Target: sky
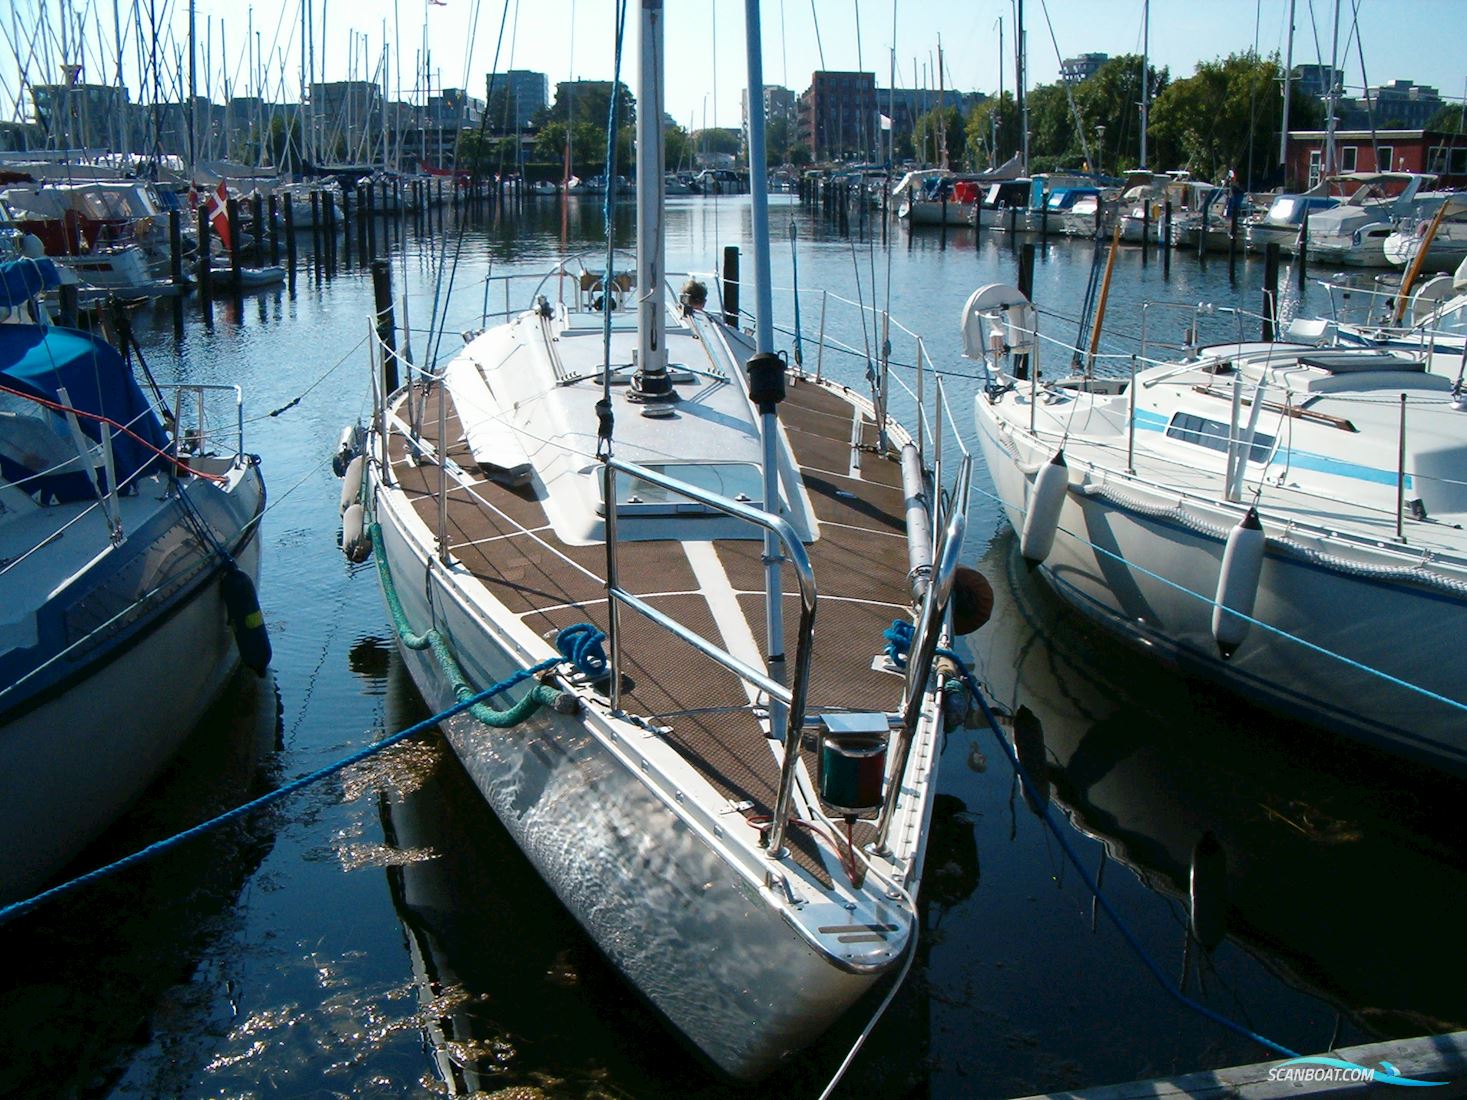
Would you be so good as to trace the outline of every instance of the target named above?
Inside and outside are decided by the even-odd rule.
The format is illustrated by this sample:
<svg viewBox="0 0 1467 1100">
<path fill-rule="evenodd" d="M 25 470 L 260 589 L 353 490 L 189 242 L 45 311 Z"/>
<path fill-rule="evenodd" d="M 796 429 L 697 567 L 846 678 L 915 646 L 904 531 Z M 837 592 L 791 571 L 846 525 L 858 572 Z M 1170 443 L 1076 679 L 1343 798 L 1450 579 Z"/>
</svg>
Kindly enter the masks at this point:
<svg viewBox="0 0 1467 1100">
<path fill-rule="evenodd" d="M 482 98 L 486 73 L 494 66 L 542 71 L 553 85 L 567 78 L 610 79 L 614 62 L 614 0 L 305 0 L 312 4 L 317 79 L 375 78 L 386 42 L 389 92 L 409 99 L 426 53 L 434 87 L 468 87 Z M 803 91 L 816 69 L 868 69 L 887 87 L 895 42 L 896 87 L 936 86 L 939 41 L 946 87 L 989 92 L 1014 86 L 1014 0 L 760 0 L 765 82 Z M 1467 90 L 1467 0 L 1295 0 L 1295 64 L 1330 60 L 1334 11 L 1340 9 L 1339 55 L 1348 91 L 1357 94 L 1365 79 L 1373 85 L 1401 77 L 1434 86 L 1448 99 L 1461 100 Z M 138 35 L 131 12 L 157 12 L 159 51 L 173 71 L 187 44 L 187 0 L 14 0 L 9 15 L 0 15 L 0 113 L 13 120 L 21 73 L 38 83 L 59 79 L 63 10 L 73 14 L 66 35 L 74 59 L 79 24 L 85 81 L 115 82 L 114 2 L 122 17 L 124 80 L 137 93 Z M 666 0 L 667 112 L 683 126 L 740 126 L 740 94 L 746 80 L 744 0 Z M 250 91 L 249 40 L 272 98 L 295 101 L 299 91 L 302 0 L 195 0 L 198 84 L 220 102 L 226 71 L 236 96 Z M 1173 78 L 1189 75 L 1198 61 L 1252 49 L 1285 54 L 1289 0 L 1150 0 L 1151 63 L 1169 68 Z M 1025 8 L 1030 86 L 1056 80 L 1059 57 L 1100 51 L 1113 55 L 1141 51 L 1144 0 L 1027 0 Z M 630 0 L 622 79 L 635 89 L 638 0 Z M 1358 12 L 1358 36 L 1352 33 L 1352 12 Z M 142 34 L 143 47 L 152 49 L 153 35 Z"/>
</svg>

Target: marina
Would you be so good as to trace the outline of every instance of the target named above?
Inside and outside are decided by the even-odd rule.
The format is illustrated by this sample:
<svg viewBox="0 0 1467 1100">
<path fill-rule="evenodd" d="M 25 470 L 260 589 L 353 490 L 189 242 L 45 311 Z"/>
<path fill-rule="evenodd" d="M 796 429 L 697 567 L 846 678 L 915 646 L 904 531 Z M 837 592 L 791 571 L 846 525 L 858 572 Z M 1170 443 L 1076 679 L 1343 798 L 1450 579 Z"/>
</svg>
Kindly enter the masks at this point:
<svg viewBox="0 0 1467 1100">
<path fill-rule="evenodd" d="M 409 742 L 208 839 L 9 925 L 6 1005 L 9 1091 L 61 1080 L 119 1095 L 244 1090 L 287 1096 L 320 1079 L 347 1089 L 442 1094 L 525 1084 L 553 1095 L 722 1095 L 727 1086 L 678 1045 L 661 1020 L 634 997 L 516 850 L 439 740 Z M 991 580 L 996 605 L 971 654 L 976 674 L 1005 714 L 1025 706 L 1040 721 L 1052 804 L 1075 844 L 1101 872 L 1101 884 L 1149 950 L 1263 1034 L 1306 1052 L 1462 1025 L 1461 974 L 1416 930 L 1449 923 L 1463 896 L 1454 807 L 1460 781 L 1256 709 L 1225 692 L 1142 663 L 1065 611 L 1023 560 L 982 478 L 973 493 L 964 559 Z M 261 600 L 275 652 L 268 681 L 242 675 L 190 741 L 161 794 L 111 832 L 87 863 L 106 863 L 426 717 L 396 652 L 371 565 L 349 566 L 335 544 L 331 440 L 370 407 L 364 321 L 374 302 L 370 268 L 316 257 L 304 237 L 293 284 L 234 302 L 221 297 L 207 326 L 193 303 L 180 338 L 168 302 L 133 312 L 133 328 L 150 360 L 169 351 L 198 382 L 241 370 L 260 411 L 248 427 L 273 488 L 262 536 Z M 940 760 L 921 943 L 911 974 L 841 1086 L 855 1094 L 1013 1095 L 1256 1061 L 1258 1049 L 1177 1006 L 1107 927 L 1022 796 L 991 734 L 961 728 L 949 734 Z M 949 368 L 950 401 L 972 403 L 979 381 L 963 361 L 956 319 L 976 285 L 1016 281 L 1022 252 L 990 237 L 931 231 L 892 236 L 893 314 L 926 311 L 955 320 L 923 335 L 926 354 Z M 559 211 L 495 209 L 465 210 L 464 292 L 452 317 L 469 329 L 505 287 L 484 277 L 542 271 L 560 255 Z M 1264 263 L 1248 258 L 1231 286 L 1225 261 L 1142 265 L 1135 250 L 1122 250 L 1110 316 L 1134 316 L 1143 300 L 1208 298 L 1254 307 Z M 800 282 L 836 296 L 880 236 L 853 237 L 791 197 L 772 202 L 775 225 L 795 222 Z M 746 247 L 748 197 L 690 197 L 668 201 L 669 270 L 693 271 L 731 242 Z M 1229 852 L 1229 935 L 1202 960 L 1184 957 L 1190 852 L 1206 830 Z M 426 315 L 439 255 L 419 222 L 379 229 L 409 318 Z M 1033 300 L 1066 314 L 1092 262 L 1094 243 L 1058 239 L 1036 255 Z M 828 297 L 825 349 L 813 345 L 821 292 L 804 291 L 805 363 L 858 384 L 864 369 L 859 326 L 838 330 Z M 861 1007 L 776 1079 L 780 1091 L 818 1094 L 875 1005 Z M 572 206 L 570 229 L 591 250 L 599 239 L 599 203 Z M 1292 310 L 1325 313 L 1329 295 L 1283 279 Z M 774 254 L 775 282 L 794 277 L 787 245 Z M 1342 888 L 1351 894 L 1352 920 L 1334 916 Z M 1392 966 L 1362 965 L 1391 942 Z"/>
<path fill-rule="evenodd" d="M 416 59 L 351 29 L 345 82 L 326 83 L 327 8 L 303 1 L 266 53 L 253 10 L 240 72 L 214 66 L 215 22 L 113 9 L 116 87 L 80 81 L 84 23 L 66 4 L 9 37 L 37 121 L 5 129 L 0 164 L 0 742 L 6 747 L 0 868 L 0 1094 L 22 1096 L 746 1097 L 1341 1096 L 1411 1087 L 1467 1094 L 1467 965 L 1450 938 L 1467 911 L 1459 805 L 1467 782 L 1467 702 L 1452 647 L 1467 617 L 1467 264 L 1452 267 L 1463 108 L 1423 107 L 1417 131 L 1375 123 L 1410 80 L 1347 97 L 1334 68 L 1295 66 L 1291 4 L 1286 63 L 1252 48 L 1171 79 L 1142 0 L 1138 55 L 1065 58 L 1045 7 L 1061 83 L 1032 88 L 1023 2 L 1013 4 L 1015 95 L 953 91 L 942 46 L 899 111 L 896 47 L 883 100 L 859 53 L 855 72 L 820 67 L 803 96 L 767 82 L 760 0 L 743 5 L 743 130 L 681 129 L 666 96 L 688 58 L 683 9 L 641 0 L 613 14 L 602 82 L 519 70 L 506 5 L 482 101 L 434 71 L 427 14 Z M 123 33 L 137 36 L 136 76 L 152 103 L 128 104 Z"/>
</svg>

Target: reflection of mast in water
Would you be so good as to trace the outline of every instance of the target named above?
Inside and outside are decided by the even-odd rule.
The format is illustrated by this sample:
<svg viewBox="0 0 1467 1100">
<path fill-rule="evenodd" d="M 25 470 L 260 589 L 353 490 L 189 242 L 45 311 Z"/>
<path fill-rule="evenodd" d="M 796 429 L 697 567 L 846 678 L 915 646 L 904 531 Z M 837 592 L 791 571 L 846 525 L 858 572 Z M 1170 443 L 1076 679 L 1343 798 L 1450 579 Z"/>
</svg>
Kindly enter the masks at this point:
<svg viewBox="0 0 1467 1100">
<path fill-rule="evenodd" d="M 1153 888 L 1188 905 L 1190 934 L 1205 948 L 1228 935 L 1296 986 L 1318 993 L 1352 1014 L 1368 1032 L 1403 1036 L 1467 1025 L 1467 959 L 1442 950 L 1422 929 L 1455 926 L 1467 918 L 1467 876 L 1456 841 L 1461 782 L 1355 745 L 1344 744 L 1145 663 L 1068 611 L 1020 565 L 1015 537 L 1005 533 L 993 542 L 984 573 L 998 580 L 987 650 L 977 671 L 998 701 L 1017 711 L 1021 700 L 1042 724 L 1042 735 L 1026 734 L 1033 776 L 1048 775 L 1054 799 L 1076 826 L 1093 836 Z M 1391 966 L 1370 965 L 1386 942 L 1392 944 Z"/>
</svg>

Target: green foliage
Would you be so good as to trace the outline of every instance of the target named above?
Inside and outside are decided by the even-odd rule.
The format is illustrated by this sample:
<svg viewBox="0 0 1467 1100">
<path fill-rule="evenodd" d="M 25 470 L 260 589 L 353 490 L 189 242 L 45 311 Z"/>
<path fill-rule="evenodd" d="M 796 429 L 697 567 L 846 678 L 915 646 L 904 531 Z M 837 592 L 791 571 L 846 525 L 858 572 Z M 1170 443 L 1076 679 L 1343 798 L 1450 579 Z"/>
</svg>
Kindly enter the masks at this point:
<svg viewBox="0 0 1467 1100">
<path fill-rule="evenodd" d="M 970 112 L 965 127 L 965 157 L 968 167 L 979 170 L 998 166 L 1018 151 L 1020 135 L 1018 110 L 1013 95 L 1006 91 L 1002 97 L 990 97 Z M 993 145 L 996 122 L 997 146 Z"/>
<path fill-rule="evenodd" d="M 670 172 L 692 165 L 693 148 L 690 136 L 687 131 L 677 124 L 664 127 L 664 137 L 665 169 Z"/>
<path fill-rule="evenodd" d="M 1282 70 L 1276 55 L 1266 58 L 1247 53 L 1199 63 L 1193 76 L 1172 83 L 1155 102 L 1151 115 L 1151 131 L 1157 150 L 1154 163 L 1183 168 L 1202 178 L 1218 179 L 1232 168 L 1250 190 L 1259 186 L 1274 172 L 1282 110 Z M 1290 128 L 1306 128 L 1314 123 L 1311 108 L 1303 96 L 1291 100 Z"/>
<path fill-rule="evenodd" d="M 934 109 L 918 117 L 914 125 L 913 142 L 919 159 L 936 164 L 942 163 L 944 139 L 948 166 L 963 165 L 967 139 L 964 119 L 956 107 L 943 107 Z"/>
<path fill-rule="evenodd" d="M 600 125 L 589 122 L 578 122 L 571 127 L 571 172 L 581 177 L 604 173 L 606 150 L 604 122 Z M 567 128 L 563 122 L 550 122 L 544 126 L 536 137 L 534 147 L 537 160 L 563 162 Z M 624 175 L 628 160 L 622 149 L 629 148 L 632 138 L 630 128 L 623 128 L 619 136 L 618 159 Z"/>
<path fill-rule="evenodd" d="M 596 125 L 604 135 L 608 116 L 612 84 L 608 81 L 577 81 L 557 84 L 555 102 L 532 120 L 534 125 L 541 128 L 552 122 L 564 123 L 574 115 L 574 122 Z M 635 126 L 635 99 L 625 84 L 618 82 L 618 126 Z"/>
<path fill-rule="evenodd" d="M 696 152 L 726 153 L 737 156 L 741 149 L 741 137 L 739 131 L 726 128 L 710 128 L 693 131 L 691 137 Z"/>
<path fill-rule="evenodd" d="M 1076 106 L 1084 123 L 1092 157 L 1105 172 L 1122 172 L 1138 166 L 1140 162 L 1140 122 L 1139 105 L 1142 99 L 1141 56 L 1133 54 L 1110 59 L 1094 74 L 1074 88 Z M 1148 67 L 1148 75 L 1151 92 L 1153 118 L 1156 101 L 1171 83 L 1168 70 Z M 1154 147 L 1148 149 L 1148 160 L 1153 165 L 1171 166 L 1159 160 Z M 1077 140 L 1071 148 L 1078 158 L 1084 154 Z"/>
<path fill-rule="evenodd" d="M 1452 133 L 1462 133 L 1464 129 L 1464 107 L 1460 105 L 1445 105 L 1436 112 L 1427 122 L 1426 129 Z"/>
<path fill-rule="evenodd" d="M 801 144 L 793 144 L 789 151 L 788 164 L 798 168 L 806 167 L 813 162 L 813 156 L 808 147 Z"/>
<path fill-rule="evenodd" d="M 463 130 L 460 136 L 457 153 L 457 166 L 479 176 L 489 176 L 513 170 L 518 165 L 514 138 L 504 138 L 485 133 L 476 127 Z"/>
</svg>

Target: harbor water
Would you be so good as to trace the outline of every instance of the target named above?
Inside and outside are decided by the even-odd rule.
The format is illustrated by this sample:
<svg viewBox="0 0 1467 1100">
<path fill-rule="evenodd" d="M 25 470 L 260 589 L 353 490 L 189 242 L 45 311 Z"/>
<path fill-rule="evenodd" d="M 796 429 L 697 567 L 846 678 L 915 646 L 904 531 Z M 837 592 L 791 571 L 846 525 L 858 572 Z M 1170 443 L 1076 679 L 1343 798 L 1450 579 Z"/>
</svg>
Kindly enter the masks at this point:
<svg viewBox="0 0 1467 1100">
<path fill-rule="evenodd" d="M 1451 930 L 1467 923 L 1467 867 L 1459 816 L 1464 784 L 1260 710 L 1132 652 L 1066 610 L 1020 559 L 982 468 L 976 470 L 965 557 L 993 583 L 994 617 L 966 646 L 975 671 L 1004 715 L 1018 715 L 1044 789 L 1023 793 L 991 730 L 958 728 L 947 737 L 923 891 L 924 937 L 911 974 L 835 1094 L 842 1097 L 1008 1097 L 1263 1060 L 1270 1051 L 1179 1003 L 1176 991 L 1296 1052 L 1467 1027 L 1467 964 Z M 9 1096 L 224 1097 L 539 1095 L 550 1097 L 730 1097 L 744 1094 L 707 1069 L 619 978 L 520 855 L 432 731 L 255 814 L 0 927 L 0 1094 Z M 275 656 L 265 679 L 241 672 L 146 800 L 76 864 L 73 874 L 110 862 L 425 718 L 396 650 L 373 565 L 350 566 L 337 548 L 339 483 L 329 461 L 342 427 L 368 414 L 372 283 L 356 233 L 330 258 L 304 231 L 293 284 L 236 300 L 217 296 L 207 323 L 197 301 L 142 307 L 131 318 L 145 357 L 159 379 L 244 384 L 247 450 L 260 454 L 268 487 L 260 594 Z M 777 196 L 773 263 L 780 347 L 793 355 L 791 289 L 798 277 L 803 365 L 862 388 L 884 333 L 845 303 L 886 308 L 921 340 L 943 381 L 954 422 L 943 426 L 949 471 L 960 439 L 973 447 L 974 364 L 960 358 L 959 310 L 978 285 L 1016 281 L 1019 256 L 1004 235 L 837 223 Z M 528 200 L 522 208 L 451 209 L 376 225 L 375 251 L 390 261 L 399 316 L 416 362 L 449 355 L 488 313 L 529 307 L 535 283 L 498 277 L 543 271 L 568 250 L 600 270 L 605 253 L 601 201 Z M 1145 301 L 1261 308 L 1262 259 L 1174 254 L 1169 264 L 1124 247 L 1116 259 L 1102 350 L 1140 331 Z M 749 249 L 748 197 L 669 199 L 668 269 L 711 273 L 728 245 Z M 1073 343 L 1100 245 L 1062 237 L 1038 245 L 1033 285 L 1046 336 Z M 771 1096 L 818 1096 L 876 1007 L 881 990 L 765 1086 Z M 1225 861 L 1225 939 L 1209 950 L 1189 942 L 1187 901 L 1193 850 L 1210 833 Z M 1039 816 L 1043 799 L 1151 966 L 1108 918 Z M 1286 261 L 1281 276 L 1285 312 L 1309 316 L 1330 308 L 1320 287 L 1298 288 Z M 1147 310 L 1149 340 L 1178 345 L 1192 312 Z M 916 339 L 892 329 L 893 375 L 909 383 Z M 1069 352 L 1046 344 L 1040 369 L 1068 369 Z M 1212 314 L 1208 332 L 1223 338 L 1238 321 Z M 615 243 L 631 247 L 630 212 L 621 212 Z M 877 652 L 881 638 L 849 640 Z"/>
</svg>

